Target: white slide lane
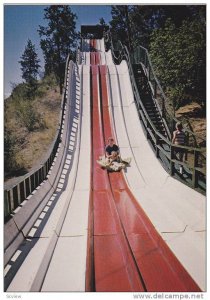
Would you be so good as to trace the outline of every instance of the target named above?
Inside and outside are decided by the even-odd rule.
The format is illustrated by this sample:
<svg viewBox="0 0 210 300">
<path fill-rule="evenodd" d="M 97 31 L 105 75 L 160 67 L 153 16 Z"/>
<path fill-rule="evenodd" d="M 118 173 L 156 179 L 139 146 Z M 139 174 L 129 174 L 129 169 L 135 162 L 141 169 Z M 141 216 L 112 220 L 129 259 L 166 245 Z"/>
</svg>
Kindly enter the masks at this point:
<svg viewBox="0 0 210 300">
<path fill-rule="evenodd" d="M 145 211 L 158 231 L 174 253 L 201 288 L 205 290 L 205 268 L 206 264 L 205 249 L 205 197 L 183 184 L 169 176 L 155 156 L 149 145 L 142 128 L 139 119 L 134 101 L 127 64 L 124 60 L 119 66 L 111 65 L 108 66 L 109 74 L 107 79 L 109 83 L 109 90 L 110 110 L 116 134 L 117 143 L 119 144 L 122 157 L 132 157 L 131 166 L 127 168 L 124 174 L 130 188 L 139 203 Z"/>
<path fill-rule="evenodd" d="M 79 138 L 77 140 L 75 136 L 76 127 L 80 127 L 79 120 L 74 117 L 68 143 L 67 144 L 68 150 L 72 151 L 75 147 L 75 152 L 70 174 L 68 176 L 68 170 L 70 167 L 72 158 L 71 155 L 67 154 L 63 171 L 56 190 L 50 199 L 45 208 L 35 223 L 28 235 L 28 240 L 37 239 L 37 242 L 26 257 L 20 268 L 13 279 L 7 291 L 28 291 L 32 290 L 35 291 L 39 290 L 40 282 L 45 274 L 46 265 L 50 260 L 50 255 L 54 248 L 65 213 L 69 200 L 68 195 L 71 195 L 75 179 L 78 157 L 77 145 Z M 73 87 L 75 91 L 75 83 L 78 89 L 80 89 L 80 75 L 75 67 L 72 75 L 70 75 L 68 70 L 67 91 L 68 89 L 67 97 L 71 99 L 71 102 L 67 101 L 65 112 L 65 126 L 69 126 L 70 115 L 74 115 L 74 111 L 78 113 L 76 101 L 80 101 L 80 96 L 73 92 Z M 44 227 L 41 222 L 50 207 L 56 199 L 56 192 L 61 190 L 64 184 L 66 178 L 67 180 L 67 184 L 66 189 L 61 194 L 54 207 L 48 220 Z M 43 228 L 41 234 L 37 230 L 41 224 Z M 69 77 L 73 77 L 69 84 Z M 25 280 L 21 279 L 25 278 Z"/>
<path fill-rule="evenodd" d="M 43 284 L 42 291 L 85 291 L 85 278 L 86 264 L 87 242 L 88 218 L 89 197 L 90 191 L 90 144 L 90 89 L 89 85 L 90 79 L 90 72 L 88 66 L 83 66 L 82 77 L 82 91 L 83 99 L 81 109 L 82 116 L 81 125 L 81 136 L 79 150 L 79 161 L 77 171 L 76 180 L 72 197 L 59 237 L 50 265 Z"/>
<path fill-rule="evenodd" d="M 47 222 L 40 235 L 33 234 L 33 238 L 37 238 L 37 242 L 25 259 L 9 286 L 7 290 L 11 292 L 26 291 L 43 291 L 85 291 L 85 279 L 86 263 L 87 241 L 88 215 L 90 180 L 90 106 L 89 67 L 85 66 L 79 66 L 78 71 L 78 75 L 74 80 L 72 88 L 76 89 L 76 101 L 75 103 L 77 112 L 80 112 L 80 120 L 75 118 L 69 142 L 69 148 L 73 150 L 73 144 L 76 148 L 72 168 L 67 180 L 66 188 L 61 194 Z M 68 154 L 62 174 L 63 178 L 67 172 L 71 158 Z M 78 129 L 78 137 L 75 146 L 75 130 Z M 62 189 L 62 178 L 60 182 Z M 50 201 L 52 202 L 54 195 Z M 79 100 L 83 97 L 82 101 Z"/>
</svg>

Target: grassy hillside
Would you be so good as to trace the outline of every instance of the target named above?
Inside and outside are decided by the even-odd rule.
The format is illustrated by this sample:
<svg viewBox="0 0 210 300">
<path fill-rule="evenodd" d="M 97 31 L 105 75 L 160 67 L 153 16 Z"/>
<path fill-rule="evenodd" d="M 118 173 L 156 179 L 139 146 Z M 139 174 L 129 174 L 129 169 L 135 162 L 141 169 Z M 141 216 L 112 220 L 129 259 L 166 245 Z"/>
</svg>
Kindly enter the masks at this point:
<svg viewBox="0 0 210 300">
<path fill-rule="evenodd" d="M 12 95 L 5 100 L 4 111 L 4 139 L 5 161 L 5 180 L 22 175 L 28 172 L 45 157 L 47 151 L 55 136 L 56 130 L 58 127 L 58 121 L 60 110 L 61 96 L 59 92 L 59 88 L 56 84 L 55 78 L 52 76 L 46 78 L 38 83 L 38 87 L 35 93 L 35 96 L 32 100 L 29 95 L 27 84 L 20 84 L 14 89 Z"/>
</svg>

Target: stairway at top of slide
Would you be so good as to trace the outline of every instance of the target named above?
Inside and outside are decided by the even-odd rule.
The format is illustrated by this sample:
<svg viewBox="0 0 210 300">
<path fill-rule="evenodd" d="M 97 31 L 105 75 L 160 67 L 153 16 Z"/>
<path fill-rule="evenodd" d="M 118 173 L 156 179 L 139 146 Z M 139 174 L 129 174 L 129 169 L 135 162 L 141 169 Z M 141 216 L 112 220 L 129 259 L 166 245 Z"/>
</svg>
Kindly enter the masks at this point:
<svg viewBox="0 0 210 300">
<path fill-rule="evenodd" d="M 106 52 L 105 50 L 105 46 L 104 39 L 82 39 L 80 51 L 78 51 L 78 55 L 77 60 L 78 64 L 93 65 L 109 65 L 113 64 L 112 55 L 110 50 Z"/>
<path fill-rule="evenodd" d="M 104 40 L 103 38 L 101 39 L 82 39 L 81 46 L 81 52 L 95 52 L 93 51 L 101 52 L 105 52 L 105 47 Z"/>
</svg>

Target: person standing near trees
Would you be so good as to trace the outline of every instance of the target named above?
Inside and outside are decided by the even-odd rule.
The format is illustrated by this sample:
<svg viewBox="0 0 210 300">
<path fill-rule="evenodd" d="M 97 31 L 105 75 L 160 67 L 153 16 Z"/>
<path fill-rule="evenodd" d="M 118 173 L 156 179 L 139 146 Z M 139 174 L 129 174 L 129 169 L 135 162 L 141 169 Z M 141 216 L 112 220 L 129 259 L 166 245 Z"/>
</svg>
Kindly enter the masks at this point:
<svg viewBox="0 0 210 300">
<path fill-rule="evenodd" d="M 176 125 L 176 129 L 173 133 L 172 143 L 176 145 L 179 145 L 184 146 L 186 141 L 186 137 L 184 131 L 183 133 L 183 128 L 181 123 L 177 123 Z M 178 159 L 182 162 L 183 162 L 185 151 L 185 149 L 177 147 L 175 151 L 176 155 L 177 153 Z M 180 169 L 180 174 L 184 173 L 183 172 L 183 167 L 181 164 Z"/>
</svg>

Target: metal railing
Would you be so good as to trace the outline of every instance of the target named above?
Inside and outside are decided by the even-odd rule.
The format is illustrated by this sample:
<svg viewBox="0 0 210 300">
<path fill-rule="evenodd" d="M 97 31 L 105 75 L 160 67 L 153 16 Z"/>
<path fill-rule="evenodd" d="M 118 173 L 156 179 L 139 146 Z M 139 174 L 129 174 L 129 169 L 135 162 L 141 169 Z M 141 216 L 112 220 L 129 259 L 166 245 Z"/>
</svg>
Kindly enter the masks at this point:
<svg viewBox="0 0 210 300">
<path fill-rule="evenodd" d="M 151 84 L 151 89 L 157 104 L 162 112 L 161 116 L 167 123 L 169 114 L 166 108 L 167 99 L 155 75 L 149 56 L 147 49 L 141 47 L 142 51 L 137 58 L 134 57 L 122 43 L 118 40 L 118 46 L 114 48 L 111 35 L 108 31 L 104 37 L 105 42 L 107 42 L 112 52 L 114 62 L 118 64 L 124 59 L 127 61 L 134 97 L 139 117 L 142 122 L 146 133 L 147 139 L 149 139 L 155 151 L 156 155 L 163 163 L 170 175 L 173 176 L 176 172 L 176 166 L 182 165 L 187 171 L 190 178 L 190 185 L 194 188 L 199 188 L 203 191 L 205 191 L 206 173 L 206 149 L 202 148 L 183 146 L 172 144 L 171 140 L 167 138 L 158 132 L 146 110 L 140 97 L 137 85 L 135 79 L 132 66 L 132 62 L 136 63 L 136 59 L 143 65 L 148 79 Z M 176 157 L 177 148 L 182 148 L 185 154 L 186 161 L 182 162 Z M 196 140 L 191 130 L 184 128 L 189 140 L 190 138 L 190 134 L 194 142 Z M 175 124 L 178 120 L 173 118 L 171 122 L 171 115 L 169 119 L 172 124 L 170 125 L 172 133 Z M 157 101 L 158 95 L 161 100 Z"/>
<path fill-rule="evenodd" d="M 61 109 L 59 119 L 58 128 L 54 139 L 48 152 L 47 159 L 38 167 L 34 168 L 31 172 L 26 174 L 26 175 L 21 177 L 19 181 L 14 185 L 9 184 L 9 185 L 5 183 L 4 188 L 4 215 L 5 219 L 38 187 L 46 178 L 51 168 L 58 149 L 58 147 L 61 141 L 62 128 L 62 124 L 64 115 L 64 111 L 66 102 L 66 92 L 67 72 L 70 60 L 70 56 L 68 56 L 66 63 L 65 70 L 65 74 L 64 85 L 61 104 Z"/>
</svg>

